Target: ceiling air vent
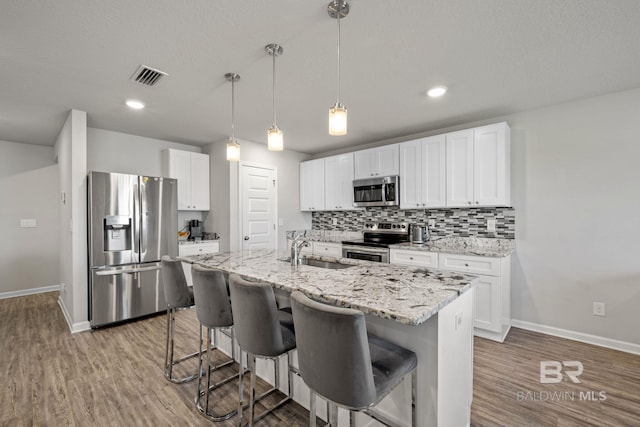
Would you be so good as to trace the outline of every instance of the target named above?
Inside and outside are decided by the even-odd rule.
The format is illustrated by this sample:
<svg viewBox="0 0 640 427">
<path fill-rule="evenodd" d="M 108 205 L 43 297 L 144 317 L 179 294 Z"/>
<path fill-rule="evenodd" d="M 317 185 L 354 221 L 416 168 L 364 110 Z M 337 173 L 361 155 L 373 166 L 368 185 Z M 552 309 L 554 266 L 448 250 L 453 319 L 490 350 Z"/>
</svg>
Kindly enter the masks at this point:
<svg viewBox="0 0 640 427">
<path fill-rule="evenodd" d="M 154 86 L 163 76 L 168 76 L 168 74 L 162 71 L 143 65 L 141 65 L 136 71 L 131 78 L 132 81 L 140 83 L 146 85 L 150 86 Z"/>
</svg>

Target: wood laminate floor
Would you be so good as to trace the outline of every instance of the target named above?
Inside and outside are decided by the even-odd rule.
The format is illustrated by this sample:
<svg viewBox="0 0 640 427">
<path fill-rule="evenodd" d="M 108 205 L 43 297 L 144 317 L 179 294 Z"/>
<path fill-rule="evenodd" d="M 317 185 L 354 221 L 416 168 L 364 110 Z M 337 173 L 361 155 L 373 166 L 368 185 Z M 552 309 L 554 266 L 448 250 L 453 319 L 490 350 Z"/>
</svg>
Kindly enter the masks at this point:
<svg viewBox="0 0 640 427">
<path fill-rule="evenodd" d="M 57 292 L 0 300 L 0 422 L 1 426 L 235 426 L 235 420 L 214 424 L 200 417 L 194 409 L 195 382 L 182 385 L 171 384 L 164 379 L 162 369 L 166 321 L 164 316 L 157 316 L 134 322 L 84 333 L 70 334 L 57 302 Z M 640 357 L 513 328 L 504 344 L 475 338 L 473 426 L 640 426 Z M 541 360 L 579 360 L 585 365 L 580 384 L 564 381 L 559 384 L 539 384 L 539 365 Z M 289 403 L 257 424 L 263 426 L 308 425 L 308 413 L 300 405 Z M 178 352 L 185 352 L 197 347 L 197 323 L 194 309 L 178 313 Z M 233 407 L 237 399 L 237 387 L 232 383 L 220 392 L 222 410 Z M 580 400 L 580 392 L 599 398 L 604 391 L 607 400 Z M 184 369 L 196 369 L 195 361 Z M 264 390 L 267 384 L 259 382 L 259 390 Z"/>
</svg>

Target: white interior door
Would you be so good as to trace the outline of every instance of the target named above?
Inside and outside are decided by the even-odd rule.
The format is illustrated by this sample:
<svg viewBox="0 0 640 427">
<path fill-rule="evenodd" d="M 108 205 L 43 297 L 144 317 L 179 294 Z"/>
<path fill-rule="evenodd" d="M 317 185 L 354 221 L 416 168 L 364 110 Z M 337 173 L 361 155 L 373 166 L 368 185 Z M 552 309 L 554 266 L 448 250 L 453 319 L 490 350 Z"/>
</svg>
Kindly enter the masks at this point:
<svg viewBox="0 0 640 427">
<path fill-rule="evenodd" d="M 254 249 L 276 249 L 277 234 L 276 225 L 277 211 L 276 170 L 270 167 L 245 164 L 241 164 L 240 176 L 242 223 L 241 237 L 243 250 Z"/>
</svg>

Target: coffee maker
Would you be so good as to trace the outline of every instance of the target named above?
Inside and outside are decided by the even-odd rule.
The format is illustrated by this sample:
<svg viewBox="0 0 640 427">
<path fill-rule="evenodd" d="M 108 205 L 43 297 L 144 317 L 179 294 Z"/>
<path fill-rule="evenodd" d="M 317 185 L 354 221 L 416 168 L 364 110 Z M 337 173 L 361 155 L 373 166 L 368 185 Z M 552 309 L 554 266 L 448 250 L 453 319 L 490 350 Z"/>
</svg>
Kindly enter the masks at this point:
<svg viewBox="0 0 640 427">
<path fill-rule="evenodd" d="M 202 240 L 203 232 L 202 227 L 202 223 L 200 220 L 196 219 L 191 219 L 193 220 L 189 220 L 189 240 Z"/>
</svg>

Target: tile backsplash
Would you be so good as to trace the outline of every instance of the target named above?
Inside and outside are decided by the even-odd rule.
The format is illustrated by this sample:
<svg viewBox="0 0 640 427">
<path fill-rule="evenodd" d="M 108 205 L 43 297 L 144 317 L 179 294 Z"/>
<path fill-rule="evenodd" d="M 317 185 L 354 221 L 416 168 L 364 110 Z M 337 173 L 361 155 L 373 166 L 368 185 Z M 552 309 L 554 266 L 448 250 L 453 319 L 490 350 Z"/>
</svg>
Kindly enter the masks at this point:
<svg viewBox="0 0 640 427">
<path fill-rule="evenodd" d="M 513 208 L 454 208 L 419 210 L 402 210 L 390 207 L 374 207 L 356 211 L 321 211 L 312 213 L 312 230 L 361 231 L 367 222 L 398 222 L 421 223 L 426 225 L 429 219 L 435 220 L 435 226 L 430 228 L 433 237 L 455 236 L 464 237 L 477 237 L 515 239 L 515 213 Z M 487 219 L 496 219 L 496 232 L 487 231 Z"/>
</svg>

